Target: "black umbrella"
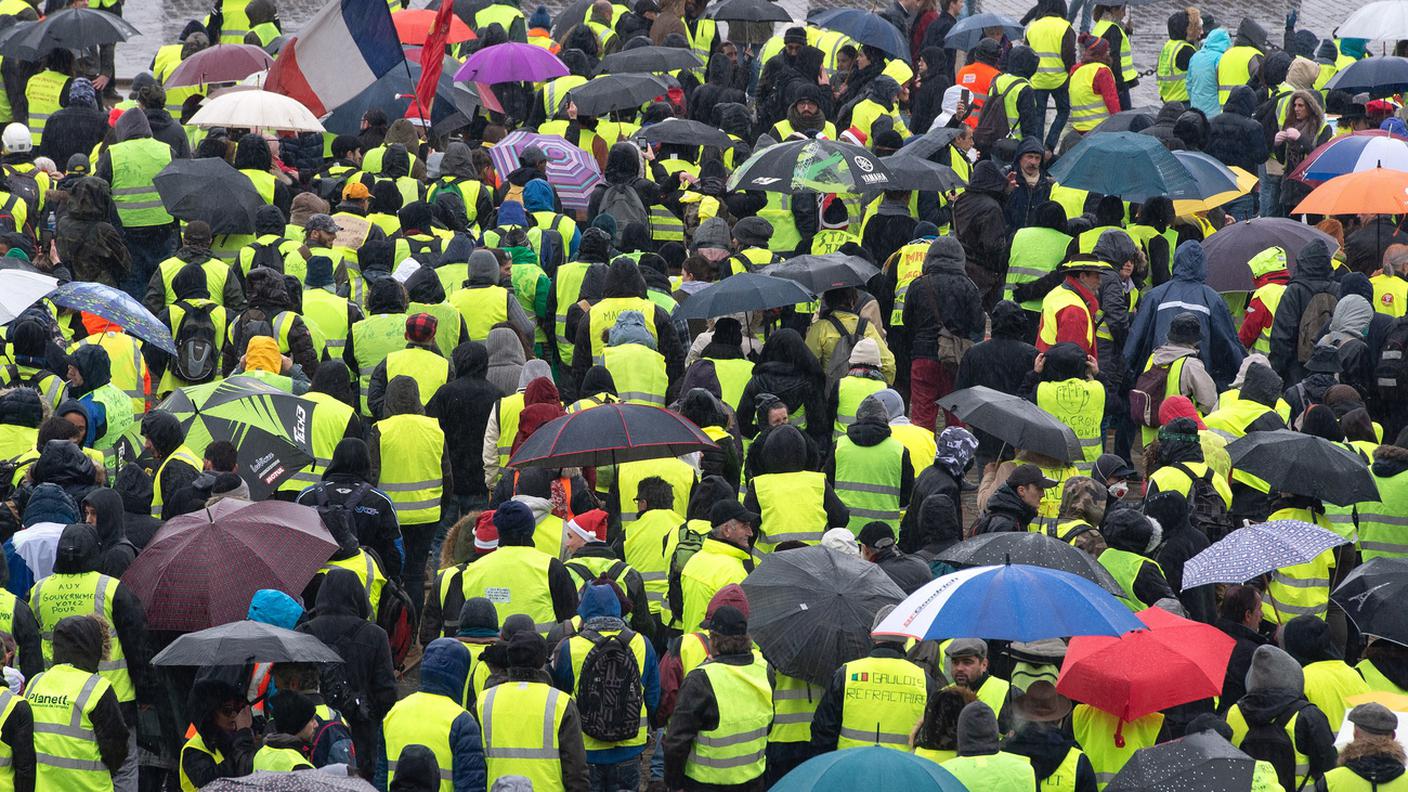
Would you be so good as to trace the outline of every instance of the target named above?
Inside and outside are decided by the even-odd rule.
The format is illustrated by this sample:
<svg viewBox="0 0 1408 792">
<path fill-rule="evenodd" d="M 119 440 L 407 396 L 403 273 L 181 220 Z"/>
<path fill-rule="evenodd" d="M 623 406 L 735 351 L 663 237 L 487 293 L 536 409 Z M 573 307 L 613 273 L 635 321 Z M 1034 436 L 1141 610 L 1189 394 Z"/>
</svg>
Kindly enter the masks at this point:
<svg viewBox="0 0 1408 792">
<path fill-rule="evenodd" d="M 245 620 L 219 625 L 180 636 L 151 660 L 154 666 L 213 666 L 259 662 L 293 662 L 326 663 L 342 662 L 343 658 L 313 635 L 293 631 L 254 621 Z"/>
<path fill-rule="evenodd" d="M 909 62 L 911 57 L 908 39 L 902 32 L 886 19 L 870 9 L 850 8 L 832 8 L 816 11 L 809 15 L 809 21 L 816 26 L 842 33 L 859 44 L 873 46 L 896 58 Z"/>
<path fill-rule="evenodd" d="M 1207 284 L 1219 292 L 1249 292 L 1255 289 L 1248 261 L 1269 247 L 1278 246 L 1285 250 L 1289 269 L 1294 274 L 1297 254 L 1311 241 L 1318 240 L 1324 242 L 1332 256 L 1338 250 L 1339 244 L 1334 238 L 1314 227 L 1289 218 L 1255 218 L 1226 226 L 1206 238 L 1202 243 L 1208 261 Z"/>
<path fill-rule="evenodd" d="M 870 631 L 877 612 L 886 605 L 897 605 L 906 598 L 904 592 L 875 564 L 817 546 L 769 554 L 742 583 L 750 606 L 749 632 L 770 664 L 784 674 L 822 686 L 829 685 L 837 669 L 846 662 L 865 656 L 871 648 Z"/>
<path fill-rule="evenodd" d="M 1377 501 L 1380 497 L 1378 489 L 1366 463 L 1355 452 L 1319 437 L 1289 430 L 1253 432 L 1228 444 L 1227 450 L 1234 467 L 1263 479 L 1274 489 L 1282 492 L 1316 498 L 1336 505 L 1347 506 L 1363 501 Z"/>
<path fill-rule="evenodd" d="M 913 138 L 898 150 L 894 156 L 908 155 L 928 159 L 948 146 L 952 141 L 958 137 L 962 130 L 958 128 L 938 126 L 932 126 L 929 130 L 919 137 Z"/>
<path fill-rule="evenodd" d="M 1180 739 L 1137 750 L 1106 788 L 1104 792 L 1147 792 L 1197 789 L 1201 792 L 1250 792 L 1257 762 L 1214 732 L 1196 732 Z"/>
<path fill-rule="evenodd" d="M 1014 448 L 1027 450 L 1063 461 L 1082 459 L 1080 443 L 1072 429 L 1030 401 L 982 386 L 976 386 L 957 391 L 937 400 L 938 405 L 952 412 L 961 420 L 996 437 Z"/>
<path fill-rule="evenodd" d="M 1023 532 L 1019 533 L 994 533 L 981 535 L 956 543 L 938 555 L 936 559 L 960 566 L 985 566 L 1012 563 L 1026 564 L 1064 571 L 1084 577 L 1118 596 L 1124 596 L 1125 591 L 1112 575 L 1089 554 L 1073 545 L 1042 533 Z"/>
<path fill-rule="evenodd" d="M 140 31 L 121 17 L 107 12 L 83 8 L 67 8 L 49 15 L 39 22 L 19 22 L 0 36 L 0 55 L 28 61 L 37 61 L 55 49 L 83 50 L 102 45 L 122 42 L 139 35 Z"/>
<path fill-rule="evenodd" d="M 510 467 L 557 467 L 574 466 L 589 467 L 618 464 L 623 462 L 670 457 L 716 448 L 715 444 L 692 423 L 675 412 L 660 407 L 632 404 L 610 404 L 560 417 L 542 426 L 527 439 L 511 457 Z"/>
<path fill-rule="evenodd" d="M 814 294 L 819 295 L 832 289 L 863 285 L 880 273 L 879 269 L 860 257 L 837 252 L 823 255 L 801 255 L 762 269 L 763 274 L 795 281 Z"/>
<path fill-rule="evenodd" d="M 651 143 L 677 144 L 691 146 L 712 146 L 722 148 L 733 147 L 737 142 L 720 129 L 698 121 L 679 118 L 671 118 L 642 128 L 636 137 Z"/>
<path fill-rule="evenodd" d="M 819 139 L 806 139 L 779 143 L 757 151 L 738 167 L 729 179 L 727 185 L 730 190 L 761 190 L 775 192 L 794 193 L 805 190 L 821 193 L 859 194 L 889 188 L 894 177 L 877 155 L 865 148 L 851 144 Z"/>
<path fill-rule="evenodd" d="M 675 319 L 703 319 L 753 311 L 758 311 L 811 301 L 814 296 L 794 280 L 747 272 L 731 275 L 689 296 L 676 310 L 674 315 Z"/>
<path fill-rule="evenodd" d="M 1141 109 L 1132 109 L 1119 112 L 1109 117 L 1096 126 L 1089 134 L 1104 132 L 1138 132 L 1154 124 L 1156 111 Z"/>
<path fill-rule="evenodd" d="M 1408 558 L 1378 557 L 1355 569 L 1332 593 L 1331 599 L 1344 610 L 1360 632 L 1404 645 L 1408 645 L 1408 611 L 1402 604 L 1408 601 Z"/>
<path fill-rule="evenodd" d="M 249 179 L 221 158 L 206 157 L 194 159 L 174 159 L 154 177 L 153 183 L 167 211 L 177 218 L 188 221 L 202 220 L 210 224 L 212 232 L 216 234 L 253 233 L 255 214 L 265 203 Z"/>
<path fill-rule="evenodd" d="M 1343 90 L 1351 94 L 1366 93 L 1372 98 L 1389 96 L 1408 90 L 1408 58 L 1390 56 L 1365 59 L 1352 63 L 1347 67 L 1338 71 L 1325 86 L 1326 90 Z"/>
<path fill-rule="evenodd" d="M 668 72 L 680 69 L 697 69 L 703 67 L 703 62 L 690 50 L 675 47 L 653 46 L 646 46 L 621 51 L 605 56 L 600 63 L 600 71 L 604 73 L 633 73 Z"/>
<path fill-rule="evenodd" d="M 953 25 L 945 35 L 944 44 L 947 48 L 965 51 L 973 50 L 985 35 L 985 31 L 990 28 L 1001 28 L 1005 36 L 1012 40 L 1021 39 L 1024 28 L 1018 21 L 1002 15 L 990 13 L 980 13 L 963 18 Z"/>
<path fill-rule="evenodd" d="M 584 21 L 593 3 L 593 0 L 577 0 L 564 8 L 555 16 L 551 30 L 552 38 L 560 43 L 564 42 L 566 37 L 573 29 Z"/>
<path fill-rule="evenodd" d="M 568 91 L 567 97 L 576 104 L 577 110 L 582 115 L 599 116 L 612 111 L 639 107 L 643 104 L 665 94 L 669 86 L 663 77 L 643 73 L 616 74 L 598 75 L 587 82 Z"/>
<path fill-rule="evenodd" d="M 357 135 L 364 114 L 371 109 L 383 110 L 390 118 L 402 118 L 414 102 L 415 88 L 421 76 L 421 65 L 408 59 L 407 66 L 389 71 L 356 96 L 334 109 L 322 122 L 327 131 L 336 134 Z M 468 91 L 458 90 L 453 76 L 460 63 L 447 57 L 436 90 L 436 99 L 430 107 L 432 126 L 439 126 L 457 111 L 467 117 L 473 116 L 478 104 Z"/>
<path fill-rule="evenodd" d="M 724 0 L 726 1 L 710 9 L 707 14 L 717 20 L 747 22 L 792 22 L 791 16 L 786 9 L 769 0 Z"/>
<path fill-rule="evenodd" d="M 892 172 L 893 181 L 889 189 L 947 192 L 960 190 L 966 187 L 966 183 L 951 167 L 934 162 L 924 157 L 909 153 L 898 152 L 880 159 Z"/>
</svg>

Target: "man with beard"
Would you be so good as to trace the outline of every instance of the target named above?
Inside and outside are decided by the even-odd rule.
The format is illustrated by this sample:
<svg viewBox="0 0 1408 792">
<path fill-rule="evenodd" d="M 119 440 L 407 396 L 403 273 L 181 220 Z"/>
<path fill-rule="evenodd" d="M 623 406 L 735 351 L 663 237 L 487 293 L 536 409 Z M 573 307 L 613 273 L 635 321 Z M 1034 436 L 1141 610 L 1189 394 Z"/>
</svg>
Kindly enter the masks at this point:
<svg viewBox="0 0 1408 792">
<path fill-rule="evenodd" d="M 1033 224 L 1037 207 L 1049 200 L 1053 182 L 1044 170 L 1044 148 L 1040 138 L 1026 137 L 1021 142 L 1017 150 L 1009 180 L 1012 187 L 1004 208 L 1008 231 L 1013 235 L 1019 230 Z"/>
<path fill-rule="evenodd" d="M 764 63 L 758 82 L 758 117 L 761 127 L 765 128 L 769 122 L 785 118 L 789 112 L 793 87 L 799 85 L 817 86 L 824 57 L 821 50 L 808 44 L 805 30 L 801 27 L 791 27 L 784 34 L 784 49 Z M 824 105 L 819 105 L 824 116 L 830 109 L 829 96 Z"/>
<path fill-rule="evenodd" d="M 789 85 L 789 102 L 786 117 L 772 126 L 770 134 L 779 141 L 821 137 L 834 140 L 836 136 L 836 128 L 823 114 L 821 106 L 821 91 L 817 85 L 798 80 Z"/>
</svg>

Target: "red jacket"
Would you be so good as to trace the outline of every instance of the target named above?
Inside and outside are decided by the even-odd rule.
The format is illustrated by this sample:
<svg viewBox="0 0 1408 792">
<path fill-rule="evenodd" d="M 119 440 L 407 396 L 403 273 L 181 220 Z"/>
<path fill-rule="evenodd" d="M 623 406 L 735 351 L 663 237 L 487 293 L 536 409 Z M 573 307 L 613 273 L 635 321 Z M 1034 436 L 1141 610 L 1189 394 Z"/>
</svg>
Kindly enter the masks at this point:
<svg viewBox="0 0 1408 792">
<path fill-rule="evenodd" d="M 1088 331 L 1089 323 L 1093 322 L 1099 307 L 1098 297 L 1084 288 L 1075 277 L 1068 276 L 1062 287 L 1068 287 L 1085 301 L 1088 314 L 1073 306 L 1061 310 L 1056 313 L 1057 326 L 1055 343 L 1070 342 L 1075 343 L 1088 355 L 1096 354 Z M 1055 344 L 1046 345 L 1039 337 L 1036 345 L 1039 351 L 1044 352 Z"/>
<path fill-rule="evenodd" d="M 1107 66 L 1106 68 L 1098 70 L 1092 82 L 1092 87 L 1103 99 L 1109 114 L 1113 115 L 1121 111 L 1115 80 L 1111 68 Z M 1072 74 L 1080 67 L 1086 64 L 1082 62 L 1071 67 L 1069 71 Z"/>
<path fill-rule="evenodd" d="M 1251 349 L 1263 330 L 1269 330 L 1274 322 L 1274 314 L 1264 304 L 1259 297 L 1252 296 L 1238 334 L 1239 340 L 1244 347 Z M 1254 281 L 1254 290 L 1270 283 L 1288 283 L 1290 275 L 1285 269 L 1263 275 Z"/>
</svg>

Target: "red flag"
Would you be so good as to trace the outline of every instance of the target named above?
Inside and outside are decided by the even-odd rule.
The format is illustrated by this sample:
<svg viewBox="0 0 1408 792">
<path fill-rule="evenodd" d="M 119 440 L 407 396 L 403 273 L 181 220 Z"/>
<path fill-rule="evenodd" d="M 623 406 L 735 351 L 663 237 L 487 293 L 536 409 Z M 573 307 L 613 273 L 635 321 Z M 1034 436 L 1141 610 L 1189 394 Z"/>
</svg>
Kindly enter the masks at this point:
<svg viewBox="0 0 1408 792">
<path fill-rule="evenodd" d="M 422 73 L 415 91 L 416 97 L 410 109 L 413 113 L 418 105 L 427 127 L 430 123 L 430 110 L 436 94 L 439 80 L 442 73 L 446 46 L 450 32 L 454 3 L 450 0 L 442 0 L 433 24 L 421 48 L 420 57 Z"/>
</svg>

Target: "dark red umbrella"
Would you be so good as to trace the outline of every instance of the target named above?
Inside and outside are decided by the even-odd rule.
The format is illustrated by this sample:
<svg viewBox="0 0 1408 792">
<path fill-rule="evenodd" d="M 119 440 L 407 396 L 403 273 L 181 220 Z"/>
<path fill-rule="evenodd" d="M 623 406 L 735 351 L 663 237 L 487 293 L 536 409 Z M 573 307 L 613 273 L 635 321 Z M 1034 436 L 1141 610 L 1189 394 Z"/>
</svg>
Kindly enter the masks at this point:
<svg viewBox="0 0 1408 792">
<path fill-rule="evenodd" d="M 315 509 L 278 501 L 251 502 L 225 499 L 204 510 L 168 520 L 121 578 L 145 605 L 149 629 L 187 632 L 245 619 L 252 595 L 259 589 L 276 589 L 297 597 L 337 547 Z"/>
<path fill-rule="evenodd" d="M 714 443 L 691 422 L 675 412 L 659 407 L 631 404 L 606 404 L 566 415 L 546 423 L 524 441 L 511 457 L 510 467 L 602 466 L 637 460 L 672 457 L 716 447 Z"/>
<path fill-rule="evenodd" d="M 269 69 L 274 59 L 260 47 L 246 44 L 218 44 L 197 52 L 179 64 L 167 78 L 165 85 L 169 87 L 192 85 L 205 85 L 240 81 L 251 75 Z"/>
<path fill-rule="evenodd" d="M 1132 631 L 1118 638 L 1103 636 L 1079 636 L 1070 641 L 1057 684 L 1057 691 L 1070 699 L 1083 702 L 1129 722 L 1166 708 L 1220 695 L 1228 662 L 1236 641 L 1215 627 L 1179 617 L 1158 608 L 1151 608 L 1136 614 L 1149 629 Z"/>
</svg>

